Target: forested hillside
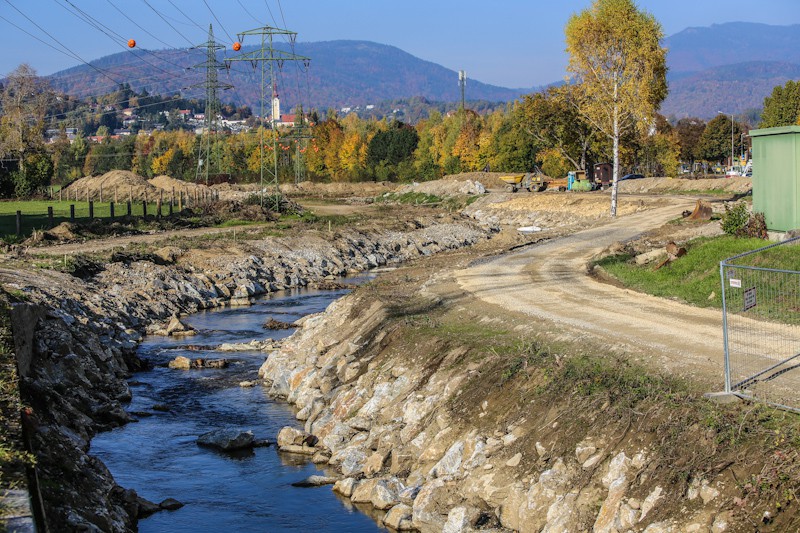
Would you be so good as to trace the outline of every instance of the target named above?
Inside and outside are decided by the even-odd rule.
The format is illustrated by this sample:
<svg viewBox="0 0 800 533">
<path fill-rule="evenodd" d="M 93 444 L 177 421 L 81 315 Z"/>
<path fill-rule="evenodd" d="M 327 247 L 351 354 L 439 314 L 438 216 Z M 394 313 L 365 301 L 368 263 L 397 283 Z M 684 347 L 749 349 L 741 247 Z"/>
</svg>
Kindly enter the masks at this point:
<svg viewBox="0 0 800 533">
<path fill-rule="evenodd" d="M 308 68 L 300 61 L 286 61 L 282 66 L 275 65 L 277 86 L 283 109 L 287 111 L 299 103 L 306 108 L 321 109 L 374 105 L 384 101 L 414 97 L 421 97 L 432 101 L 455 102 L 461 99 L 457 72 L 413 56 L 395 47 L 364 41 L 330 41 L 313 43 L 297 43 L 292 52 L 311 59 Z M 170 94 L 182 92 L 192 96 L 204 95 L 204 89 L 192 86 L 205 81 L 205 69 L 191 67 L 204 61 L 204 52 L 195 50 L 168 50 L 144 52 L 139 50 L 107 56 L 91 63 L 109 74 L 105 77 L 92 67 L 83 65 L 54 74 L 50 78 L 54 87 L 71 94 L 85 95 L 102 92 L 92 89 L 98 85 L 113 85 L 109 77 L 129 84 L 135 90 L 147 89 L 149 93 Z M 257 114 L 260 104 L 261 66 L 247 62 L 236 62 L 218 73 L 220 81 L 235 86 L 229 91 L 225 91 L 224 100 L 251 107 Z M 499 102 L 510 101 L 534 89 L 511 89 L 494 86 L 469 79 L 467 86 L 467 100 Z M 243 45 L 241 53 L 252 52 L 256 47 Z M 292 51 L 287 44 L 277 45 L 288 52 Z M 227 50 L 228 57 L 235 53 Z"/>
</svg>

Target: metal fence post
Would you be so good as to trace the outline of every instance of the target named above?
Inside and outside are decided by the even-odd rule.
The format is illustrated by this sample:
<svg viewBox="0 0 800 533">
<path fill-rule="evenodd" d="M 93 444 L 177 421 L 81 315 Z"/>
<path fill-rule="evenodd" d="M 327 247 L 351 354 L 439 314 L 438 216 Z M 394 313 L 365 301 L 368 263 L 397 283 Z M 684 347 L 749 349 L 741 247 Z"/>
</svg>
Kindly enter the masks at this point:
<svg viewBox="0 0 800 533">
<path fill-rule="evenodd" d="M 720 268 L 721 290 L 722 306 L 723 334 L 724 356 L 724 392 L 729 394 L 731 390 L 730 367 L 727 318 L 726 294 L 724 270 L 725 266 L 725 261 L 720 261 Z"/>
</svg>

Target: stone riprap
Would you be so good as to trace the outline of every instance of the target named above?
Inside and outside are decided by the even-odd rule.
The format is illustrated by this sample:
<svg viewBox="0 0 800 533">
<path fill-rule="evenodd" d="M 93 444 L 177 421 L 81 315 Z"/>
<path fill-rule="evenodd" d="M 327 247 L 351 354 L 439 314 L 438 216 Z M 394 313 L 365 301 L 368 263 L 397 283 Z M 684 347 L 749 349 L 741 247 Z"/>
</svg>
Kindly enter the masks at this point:
<svg viewBox="0 0 800 533">
<path fill-rule="evenodd" d="M 492 234 L 490 230 L 458 217 L 432 217 L 412 223 L 407 231 L 345 230 L 335 233 L 309 231 L 292 238 L 270 238 L 233 245 L 238 253 L 201 254 L 203 259 L 195 261 L 190 251 L 171 248 L 170 253 L 121 260 L 103 265 L 99 272 L 84 280 L 56 271 L 40 269 L 0 269 L 0 281 L 19 301 L 11 313 L 16 316 L 14 334 L 22 376 L 22 391 L 32 408 L 25 421 L 33 442 L 42 497 L 50 529 L 62 531 L 88 530 L 123 531 L 135 529 L 136 518 L 152 510 L 132 491 L 120 488 L 102 463 L 88 453 L 93 434 L 131 421 L 123 406 L 132 396 L 125 380 L 144 365 L 134 353 L 144 333 L 185 334 L 190 331 L 178 318 L 200 310 L 228 304 L 249 305 L 251 299 L 267 293 L 408 260 L 474 244 Z"/>
</svg>

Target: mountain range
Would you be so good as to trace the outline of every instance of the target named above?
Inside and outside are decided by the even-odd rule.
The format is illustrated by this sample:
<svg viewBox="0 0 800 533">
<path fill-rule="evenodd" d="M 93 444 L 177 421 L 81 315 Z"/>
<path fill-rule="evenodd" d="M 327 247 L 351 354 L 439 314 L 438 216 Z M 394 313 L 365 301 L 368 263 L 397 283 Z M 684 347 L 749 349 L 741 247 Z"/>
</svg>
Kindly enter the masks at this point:
<svg viewBox="0 0 800 533">
<path fill-rule="evenodd" d="M 763 106 L 763 100 L 775 86 L 800 77 L 800 25 L 782 26 L 738 22 L 686 29 L 665 39 L 664 44 L 668 49 L 668 79 L 670 92 L 662 107 L 662 114 L 677 117 L 694 116 L 710 118 L 719 112 L 741 114 Z M 277 88 L 285 111 L 299 102 L 318 109 L 364 106 L 381 102 L 418 96 L 430 101 L 455 102 L 461 99 L 457 73 L 440 65 L 420 59 L 395 47 L 366 41 L 338 40 L 277 46 L 285 52 L 311 58 L 311 68 L 305 69 L 303 61 L 286 61 L 276 70 Z M 204 50 L 135 50 L 140 59 L 131 62 L 130 52 L 111 55 L 92 62 L 53 74 L 49 77 L 53 86 L 70 94 L 82 95 L 99 93 L 98 86 L 114 87 L 113 81 L 128 82 L 136 91 L 146 87 L 150 93 L 171 94 L 194 86 L 194 95 L 204 96 L 205 67 L 200 66 L 207 60 Z M 258 63 L 234 62 L 218 71 L 219 81 L 236 87 L 221 96 L 221 100 L 249 105 L 259 113 L 261 69 Z M 505 88 L 469 79 L 468 99 L 501 102 L 510 101 L 541 88 Z M 244 46 L 241 53 L 253 52 L 256 48 Z"/>
</svg>

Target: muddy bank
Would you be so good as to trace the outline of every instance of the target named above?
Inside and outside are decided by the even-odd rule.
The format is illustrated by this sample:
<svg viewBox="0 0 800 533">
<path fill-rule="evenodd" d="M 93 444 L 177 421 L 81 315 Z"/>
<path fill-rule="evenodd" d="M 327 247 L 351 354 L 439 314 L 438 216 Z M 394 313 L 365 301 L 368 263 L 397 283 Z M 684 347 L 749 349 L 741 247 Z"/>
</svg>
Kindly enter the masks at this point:
<svg viewBox="0 0 800 533">
<path fill-rule="evenodd" d="M 347 230 L 336 232 L 311 232 L 295 238 L 271 238 L 232 245 L 222 254 L 197 253 L 174 246 L 149 254 L 119 253 L 110 262 L 82 270 L 83 279 L 55 271 L 35 269 L 0 269 L 0 280 L 17 301 L 13 312 L 16 317 L 14 335 L 22 373 L 21 391 L 32 408 L 25 421 L 34 441 L 40 487 L 50 529 L 62 531 L 95 530 L 122 531 L 135 529 L 136 517 L 153 510 L 132 491 L 118 487 L 104 465 L 89 454 L 92 435 L 131 421 L 123 406 L 131 398 L 126 379 L 141 366 L 134 353 L 143 333 L 187 334 L 178 317 L 198 310 L 224 305 L 248 305 L 254 296 L 374 267 L 393 264 L 469 245 L 487 238 L 492 232 L 457 217 L 413 221 L 407 231 Z"/>
</svg>

